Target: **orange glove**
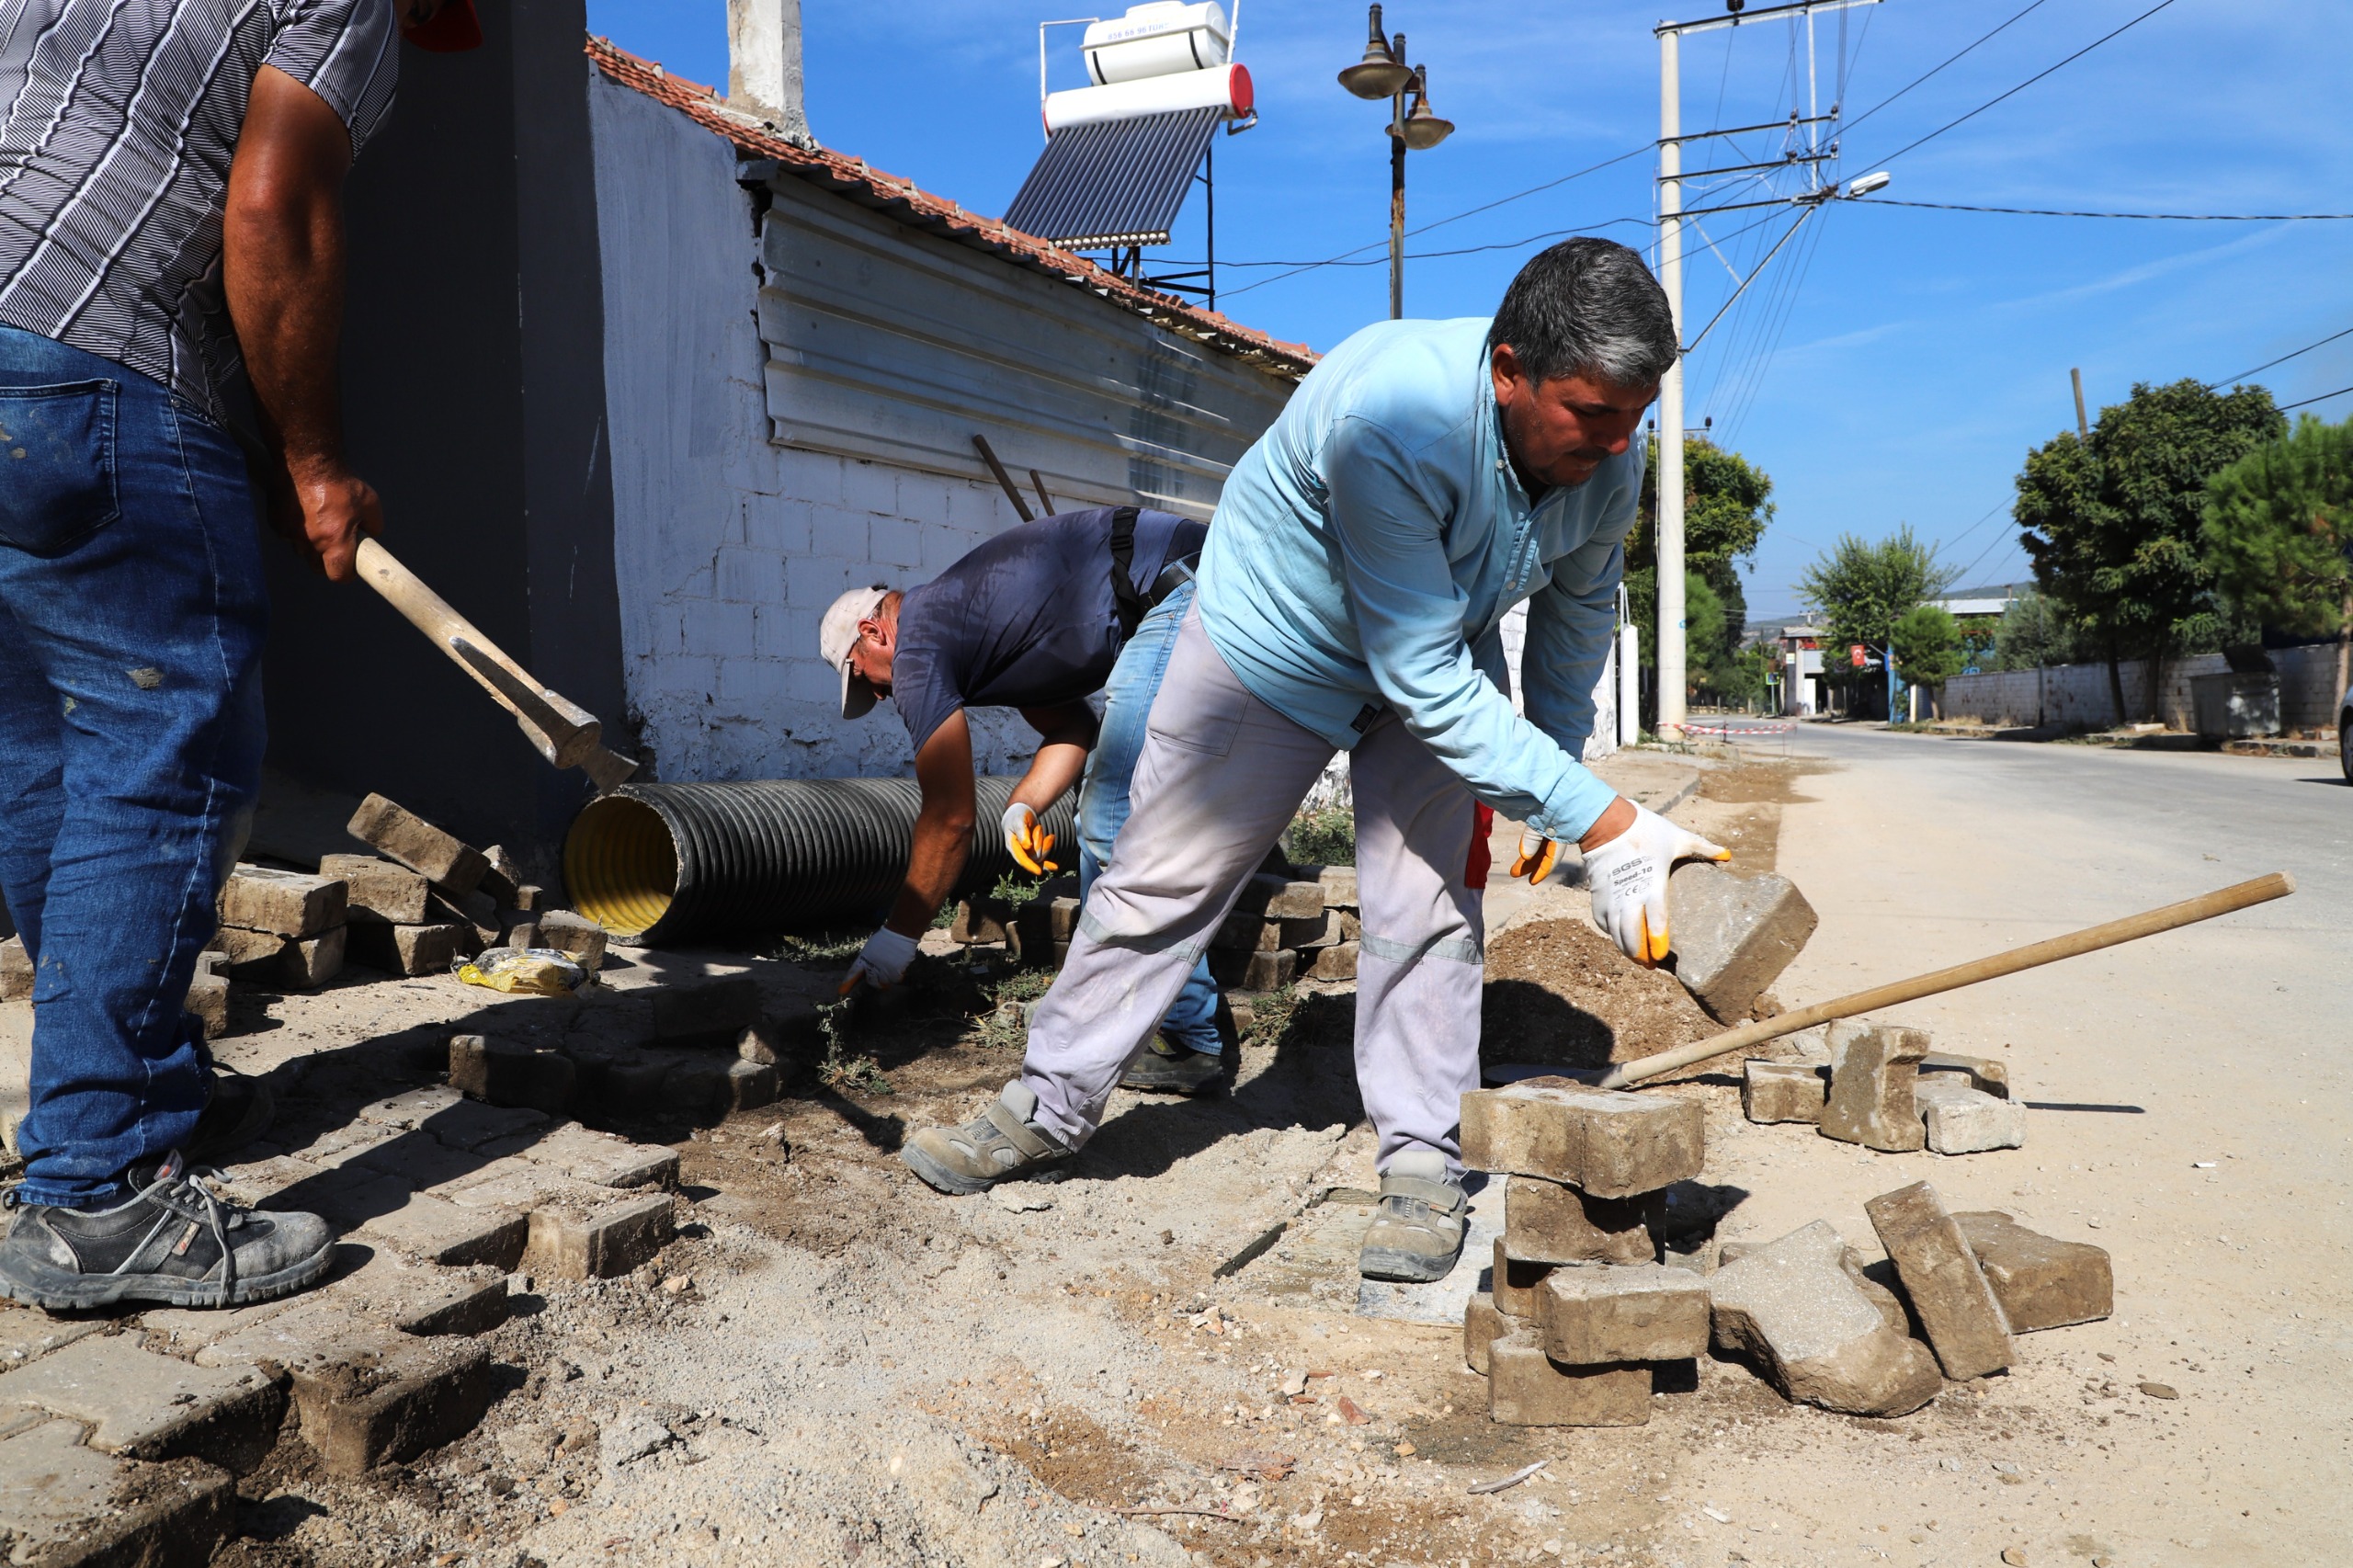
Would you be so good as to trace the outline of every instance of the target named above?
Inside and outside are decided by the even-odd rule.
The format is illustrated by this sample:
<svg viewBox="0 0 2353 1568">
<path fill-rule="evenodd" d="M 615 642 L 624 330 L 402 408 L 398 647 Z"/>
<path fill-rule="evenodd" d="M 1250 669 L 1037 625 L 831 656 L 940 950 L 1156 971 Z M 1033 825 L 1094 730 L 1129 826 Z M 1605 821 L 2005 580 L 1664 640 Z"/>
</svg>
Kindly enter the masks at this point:
<svg viewBox="0 0 2353 1568">
<path fill-rule="evenodd" d="M 1046 858 L 1055 843 L 1055 836 L 1044 831 L 1032 808 L 1017 802 L 1008 806 L 1002 816 L 1001 824 L 1007 848 L 1018 865 L 1035 876 L 1057 870 L 1057 864 Z"/>
<path fill-rule="evenodd" d="M 1559 843 L 1552 838 L 1540 838 L 1532 849 L 1523 835 L 1510 869 L 1510 874 L 1516 878 L 1523 877 L 1533 885 L 1540 884 L 1553 870 L 1559 856 Z"/>
</svg>

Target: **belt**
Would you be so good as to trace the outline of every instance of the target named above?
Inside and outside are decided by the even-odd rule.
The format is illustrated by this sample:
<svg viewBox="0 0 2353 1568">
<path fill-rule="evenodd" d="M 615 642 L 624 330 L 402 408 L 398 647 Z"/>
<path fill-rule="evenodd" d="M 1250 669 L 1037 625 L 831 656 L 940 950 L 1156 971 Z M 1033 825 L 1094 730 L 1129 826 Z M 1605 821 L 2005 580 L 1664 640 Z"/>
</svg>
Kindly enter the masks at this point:
<svg viewBox="0 0 2353 1568">
<path fill-rule="evenodd" d="M 1191 555 L 1168 562 L 1145 595 L 1147 605 L 1156 607 L 1181 587 L 1194 579 L 1199 564 L 1199 551 Z"/>
</svg>

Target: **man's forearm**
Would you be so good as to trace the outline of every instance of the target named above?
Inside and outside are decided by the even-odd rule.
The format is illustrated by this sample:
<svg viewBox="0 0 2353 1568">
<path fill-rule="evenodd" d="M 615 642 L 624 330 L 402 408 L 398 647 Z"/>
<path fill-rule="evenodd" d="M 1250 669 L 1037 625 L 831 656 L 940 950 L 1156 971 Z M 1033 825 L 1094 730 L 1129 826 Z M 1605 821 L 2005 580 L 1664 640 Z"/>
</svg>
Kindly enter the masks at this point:
<svg viewBox="0 0 2353 1568">
<path fill-rule="evenodd" d="M 969 858 L 972 825 L 970 820 L 956 821 L 947 814 L 926 812 L 916 819 L 907 874 L 885 925 L 904 935 L 919 937 L 931 927 L 934 917 L 961 876 Z"/>
</svg>

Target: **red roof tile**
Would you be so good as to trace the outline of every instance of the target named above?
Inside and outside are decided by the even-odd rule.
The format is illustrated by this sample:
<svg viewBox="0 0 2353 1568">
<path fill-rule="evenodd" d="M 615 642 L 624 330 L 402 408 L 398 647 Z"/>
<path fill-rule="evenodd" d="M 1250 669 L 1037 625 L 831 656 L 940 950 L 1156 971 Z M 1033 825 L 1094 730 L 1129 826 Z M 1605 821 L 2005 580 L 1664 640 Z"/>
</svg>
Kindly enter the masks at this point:
<svg viewBox="0 0 2353 1568">
<path fill-rule="evenodd" d="M 840 193 L 900 222 L 933 232 L 1078 286 L 1154 324 L 1244 360 L 1270 374 L 1296 380 L 1313 367 L 1319 357 L 1305 345 L 1285 343 L 1211 312 L 1113 274 L 1084 257 L 920 189 L 911 182 L 831 150 L 804 148 L 778 134 L 768 123 L 717 96 L 711 88 L 671 74 L 661 66 L 617 48 L 607 39 L 591 36 L 585 49 L 591 61 L 608 79 L 677 109 L 732 143 L 745 157 L 773 160 L 779 171 Z"/>
</svg>

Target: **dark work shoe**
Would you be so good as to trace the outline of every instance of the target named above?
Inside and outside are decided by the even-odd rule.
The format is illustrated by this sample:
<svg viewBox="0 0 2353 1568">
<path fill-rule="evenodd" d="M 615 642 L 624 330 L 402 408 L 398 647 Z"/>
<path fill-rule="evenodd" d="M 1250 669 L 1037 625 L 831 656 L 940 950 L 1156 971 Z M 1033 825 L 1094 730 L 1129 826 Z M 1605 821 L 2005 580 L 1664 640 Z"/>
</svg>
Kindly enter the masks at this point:
<svg viewBox="0 0 2353 1568">
<path fill-rule="evenodd" d="M 1191 1095 L 1213 1092 L 1219 1085 L 1223 1071 L 1223 1057 L 1173 1045 L 1155 1033 L 1147 1047 L 1131 1062 L 1120 1081 L 1120 1086 L 1130 1090 Z"/>
<path fill-rule="evenodd" d="M 1017 1078 L 1008 1083 L 979 1117 L 961 1129 L 926 1128 L 907 1138 L 901 1150 L 903 1161 L 933 1188 L 954 1196 L 981 1192 L 1000 1180 L 1026 1176 L 1068 1158 L 1075 1152 L 1032 1120 L 1037 1104 L 1035 1095 Z"/>
<path fill-rule="evenodd" d="M 273 1093 L 263 1080 L 215 1064 L 210 1075 L 209 1098 L 183 1152 L 184 1162 L 192 1166 L 217 1165 L 262 1134 L 273 1120 L 276 1107 Z"/>
<path fill-rule="evenodd" d="M 195 1309 L 240 1306 L 291 1294 L 316 1283 L 329 1267 L 335 1236 L 327 1222 L 314 1214 L 243 1210 L 221 1199 L 175 1154 L 162 1165 L 131 1173 L 136 1197 L 109 1209 L 85 1210 L 19 1204 L 13 1190 L 6 1202 L 17 1213 L 0 1247 L 0 1294 L 50 1311 L 94 1308 L 129 1301 Z"/>
<path fill-rule="evenodd" d="M 1366 1278 L 1416 1283 L 1435 1282 L 1450 1273 L 1461 1252 L 1467 1229 L 1468 1198 L 1459 1183 L 1446 1179 L 1444 1157 L 1433 1151 L 1414 1150 L 1397 1153 L 1380 1182 L 1380 1208 L 1360 1248 L 1359 1272 Z"/>
</svg>

